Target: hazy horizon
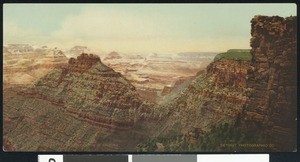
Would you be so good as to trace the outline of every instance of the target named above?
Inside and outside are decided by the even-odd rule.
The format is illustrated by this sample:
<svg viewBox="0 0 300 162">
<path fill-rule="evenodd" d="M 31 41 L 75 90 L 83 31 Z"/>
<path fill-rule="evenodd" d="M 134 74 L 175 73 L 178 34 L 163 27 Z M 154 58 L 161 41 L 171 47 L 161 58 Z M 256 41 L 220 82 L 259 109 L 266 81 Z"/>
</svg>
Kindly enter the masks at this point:
<svg viewBox="0 0 300 162">
<path fill-rule="evenodd" d="M 159 52 L 166 53 L 195 52 L 217 52 L 226 51 L 229 49 L 250 49 L 250 20 L 256 15 L 279 16 L 283 17 L 296 16 L 296 5 L 292 3 L 287 4 L 145 4 L 36 4 L 4 4 L 3 11 L 3 44 L 27 44 L 46 45 L 66 49 L 70 48 L 76 45 L 86 46 L 93 50 L 112 51 L 127 53 Z"/>
</svg>

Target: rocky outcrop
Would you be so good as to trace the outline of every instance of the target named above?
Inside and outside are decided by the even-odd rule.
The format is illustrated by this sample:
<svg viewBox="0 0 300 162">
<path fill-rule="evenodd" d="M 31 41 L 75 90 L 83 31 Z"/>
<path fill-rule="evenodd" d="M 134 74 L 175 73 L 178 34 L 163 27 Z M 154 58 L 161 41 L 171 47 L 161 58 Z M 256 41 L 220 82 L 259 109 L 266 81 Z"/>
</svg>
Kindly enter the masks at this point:
<svg viewBox="0 0 300 162">
<path fill-rule="evenodd" d="M 91 68 L 92 66 L 99 62 L 100 64 L 101 62 L 100 58 L 96 55 L 83 53 L 79 57 L 78 55 L 76 60 L 75 58 L 70 58 L 68 62 L 69 63 L 69 67 L 67 68 L 72 69 L 81 69 L 83 70 Z"/>
<path fill-rule="evenodd" d="M 160 132 L 160 135 L 164 136 L 171 136 L 170 131 L 175 127 L 176 123 L 180 123 L 181 127 L 180 133 L 184 134 L 188 132 L 195 127 L 200 128 L 203 132 L 208 131 L 210 125 L 225 122 L 233 122 L 238 114 L 242 112 L 242 106 L 245 104 L 246 98 L 245 88 L 241 87 L 227 86 L 216 86 L 214 81 L 214 77 L 206 74 L 201 74 L 190 82 L 186 89 L 182 91 L 179 95 L 170 102 L 158 108 L 154 115 L 159 116 L 158 120 L 162 120 L 164 116 L 168 118 L 167 122 L 163 120 L 164 121 L 160 124 L 165 126 L 165 129 Z"/>
<path fill-rule="evenodd" d="M 249 70 L 250 66 L 250 62 L 248 61 L 244 61 L 224 60 L 220 60 L 222 61 L 218 61 L 210 63 L 207 67 L 207 73 L 208 75 L 213 77 L 214 79 L 214 84 L 217 86 L 221 85 L 222 86 L 227 86 L 242 87 L 246 88 L 246 81 L 247 71 Z"/>
<path fill-rule="evenodd" d="M 169 139 L 172 141 L 171 137 L 183 135 L 187 139 L 188 143 L 195 144 L 199 141 L 201 137 L 210 130 L 210 126 L 225 123 L 234 123 L 237 117 L 242 113 L 242 109 L 246 101 L 246 82 L 247 72 L 250 67 L 250 61 L 226 60 L 221 60 L 210 63 L 205 70 L 201 70 L 194 76 L 187 79 L 178 79 L 173 85 L 165 86 L 161 94 L 162 96 L 167 97 L 173 93 L 176 88 L 184 84 L 188 84 L 183 86 L 183 90 L 177 91 L 176 95 L 170 99 L 170 101 L 162 104 L 152 113 L 158 122 L 156 126 L 156 130 L 161 130 L 155 135 L 159 138 Z"/>
<path fill-rule="evenodd" d="M 251 63 L 251 70 L 248 71 L 247 85 L 250 91 L 248 97 L 244 110 L 244 126 L 254 130 L 267 130 L 271 136 L 272 142 L 276 142 L 276 148 L 285 151 L 291 151 L 295 148 L 296 142 L 296 127 L 297 93 L 297 43 L 296 39 L 297 33 L 296 17 L 290 17 L 284 18 L 276 16 L 271 17 L 263 16 L 255 16 L 251 22 L 251 36 L 252 34 L 251 43 L 253 59 Z"/>
<path fill-rule="evenodd" d="M 230 50 L 227 52 L 226 59 L 215 59 L 216 61 L 209 64 L 207 68 L 207 72 L 199 72 L 194 80 L 171 102 L 159 107 L 153 114 L 157 116 L 157 121 L 162 121 L 157 124 L 155 128 L 160 131 L 156 133 L 156 137 L 149 140 L 157 143 L 161 143 L 165 146 L 179 146 L 171 149 L 173 151 L 177 151 L 182 147 L 189 145 L 184 151 L 188 150 L 193 147 L 193 144 L 201 146 L 194 149 L 198 152 L 202 146 L 203 151 L 207 151 L 209 146 L 218 151 L 229 149 L 219 145 L 223 143 L 245 146 L 241 147 L 232 146 L 229 151 L 291 151 L 296 148 L 296 107 L 297 95 L 296 90 L 297 72 L 296 31 L 296 17 L 283 18 L 277 17 L 256 16 L 252 21 L 251 58 L 247 54 L 247 59 L 238 59 L 244 56 L 243 52 L 234 50 L 236 51 L 233 57 Z M 149 144 L 145 145 L 141 144 L 141 149 L 149 149 Z M 166 87 L 165 92 L 170 91 Z M 247 145 L 252 145 L 256 147 L 249 147 Z M 260 147 L 265 145 L 269 147 Z M 216 130 L 217 133 L 212 133 Z"/>
<path fill-rule="evenodd" d="M 99 57 L 91 54 L 82 54 L 76 58 L 78 59 L 70 58 L 68 66 L 58 69 L 47 75 L 37 82 L 34 87 L 23 95 L 38 97 L 62 105 L 67 108 L 67 112 L 74 114 L 80 118 L 82 118 L 97 121 L 101 124 L 114 126 L 122 128 L 127 128 L 133 125 L 135 114 L 134 115 L 135 109 L 139 108 L 142 104 L 142 100 L 137 94 L 134 86 L 130 84 L 130 82 L 121 76 L 121 74 L 114 71 L 108 67 L 102 64 Z M 79 109 L 85 109 L 84 113 L 77 110 Z M 97 112 L 97 109 L 101 110 L 101 114 Z M 90 111 L 92 113 L 86 113 Z"/>
<path fill-rule="evenodd" d="M 169 86 L 165 86 L 162 91 L 161 94 L 163 96 L 164 96 L 170 93 L 174 88 L 175 87 Z"/>
<path fill-rule="evenodd" d="M 113 150 L 119 148 L 114 148 L 98 146 L 104 142 L 98 144 L 99 140 L 103 140 L 109 138 L 112 133 L 118 135 L 117 131 L 125 131 L 124 135 L 131 130 L 140 119 L 149 111 L 149 107 L 148 103 L 143 101 L 136 91 L 134 86 L 120 74 L 103 64 L 98 56 L 83 54 L 74 59 L 70 59 L 67 65 L 54 69 L 35 83 L 34 86 L 15 94 L 7 91 L 4 103 L 5 108 L 4 113 L 5 124 L 4 139 L 13 143 L 6 142 L 7 149 L 13 148 L 18 151 L 55 150 L 57 151 L 62 150 L 72 151 L 74 149 L 81 151 L 88 150 Z M 65 139 L 71 139 L 65 146 L 57 146 Z M 122 141 L 112 142 L 111 145 L 124 142 L 127 141 L 121 140 Z M 85 144 L 79 144 L 82 139 Z M 118 138 L 124 137 L 120 134 Z M 127 146 L 122 143 L 122 147 Z"/>
</svg>

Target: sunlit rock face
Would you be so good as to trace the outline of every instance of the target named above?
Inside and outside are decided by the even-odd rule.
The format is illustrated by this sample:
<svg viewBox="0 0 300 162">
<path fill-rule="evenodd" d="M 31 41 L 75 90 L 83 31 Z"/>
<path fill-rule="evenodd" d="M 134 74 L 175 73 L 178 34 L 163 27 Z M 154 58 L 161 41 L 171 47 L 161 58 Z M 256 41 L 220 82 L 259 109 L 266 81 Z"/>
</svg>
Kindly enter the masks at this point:
<svg viewBox="0 0 300 162">
<path fill-rule="evenodd" d="M 76 58 L 71 58 L 68 63 L 63 66 L 54 69 L 49 73 L 37 81 L 33 86 L 22 91 L 6 93 L 4 116 L 4 123 L 5 127 L 4 134 L 4 138 L 6 142 L 7 150 L 21 150 L 25 151 L 34 150 L 65 150 L 69 151 L 74 150 L 102 150 L 97 147 L 97 140 L 102 140 L 117 130 L 122 131 L 130 130 L 134 125 L 148 110 L 148 106 L 137 93 L 134 86 L 119 73 L 116 72 L 102 63 L 99 57 L 91 54 L 82 54 Z M 68 140 L 67 144 L 58 146 L 62 140 Z M 82 145 L 76 141 L 81 141 L 86 143 Z M 74 141 L 69 141 L 71 137 Z M 22 138 L 26 138 L 25 142 Z"/>
<path fill-rule="evenodd" d="M 221 60 L 223 61 L 212 62 L 207 68 L 207 74 L 214 77 L 214 82 L 216 85 L 231 86 L 243 87 L 245 88 L 247 87 L 246 83 L 246 79 L 247 73 L 250 68 L 250 62 L 248 61 L 243 61 L 225 60 Z"/>
</svg>

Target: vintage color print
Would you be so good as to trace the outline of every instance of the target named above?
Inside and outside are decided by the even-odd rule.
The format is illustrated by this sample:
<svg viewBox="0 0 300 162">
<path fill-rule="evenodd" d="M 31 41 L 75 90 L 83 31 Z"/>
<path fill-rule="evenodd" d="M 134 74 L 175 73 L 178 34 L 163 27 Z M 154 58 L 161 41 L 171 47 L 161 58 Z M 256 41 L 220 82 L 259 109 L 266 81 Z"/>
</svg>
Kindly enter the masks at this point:
<svg viewBox="0 0 300 162">
<path fill-rule="evenodd" d="M 290 4 L 117 4 L 44 4 L 5 4 L 3 22 L 4 27 L 3 50 L 3 144 L 4 151 L 54 151 L 141 152 L 193 152 L 294 151 L 296 147 L 297 56 L 296 41 L 296 4 Z"/>
</svg>

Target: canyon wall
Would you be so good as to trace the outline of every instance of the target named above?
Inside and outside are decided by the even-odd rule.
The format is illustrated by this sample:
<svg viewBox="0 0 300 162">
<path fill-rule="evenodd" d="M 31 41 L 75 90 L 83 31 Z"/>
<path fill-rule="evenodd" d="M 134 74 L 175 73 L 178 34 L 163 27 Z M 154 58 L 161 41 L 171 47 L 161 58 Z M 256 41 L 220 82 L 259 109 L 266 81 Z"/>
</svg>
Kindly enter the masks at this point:
<svg viewBox="0 0 300 162">
<path fill-rule="evenodd" d="M 207 74 L 208 76 L 212 76 L 214 79 L 214 84 L 216 85 L 227 86 L 242 87 L 246 88 L 246 81 L 247 71 L 248 71 L 250 67 L 250 63 L 249 61 L 245 61 L 225 60 L 221 60 L 223 61 L 218 61 L 210 63 L 207 67 Z"/>
<path fill-rule="evenodd" d="M 134 142 L 138 141 L 143 135 L 137 133 L 139 130 L 132 131 L 133 127 L 140 122 L 144 115 L 150 109 L 150 105 L 140 97 L 131 83 L 119 73 L 103 64 L 98 56 L 94 55 L 83 54 L 74 59 L 70 59 L 68 64 L 55 68 L 37 81 L 34 85 L 23 90 L 14 89 L 5 91 L 3 106 L 4 129 L 3 137 L 6 151 L 52 151 L 99 151 L 134 150 Z M 136 135 L 132 140 L 127 138 L 131 136 Z"/>
<path fill-rule="evenodd" d="M 276 16 L 271 17 L 263 16 L 255 16 L 251 22 L 251 46 L 252 48 L 251 53 L 253 57 L 251 64 L 251 68 L 248 72 L 247 85 L 249 91 L 248 96 L 244 110 L 244 126 L 251 130 L 266 130 L 271 136 L 271 141 L 276 142 L 275 147 L 283 151 L 291 151 L 295 148 L 296 142 L 296 129 L 297 99 L 297 43 L 296 39 L 297 35 L 297 28 L 296 21 L 297 17 L 291 17 L 283 18 Z"/>
</svg>

